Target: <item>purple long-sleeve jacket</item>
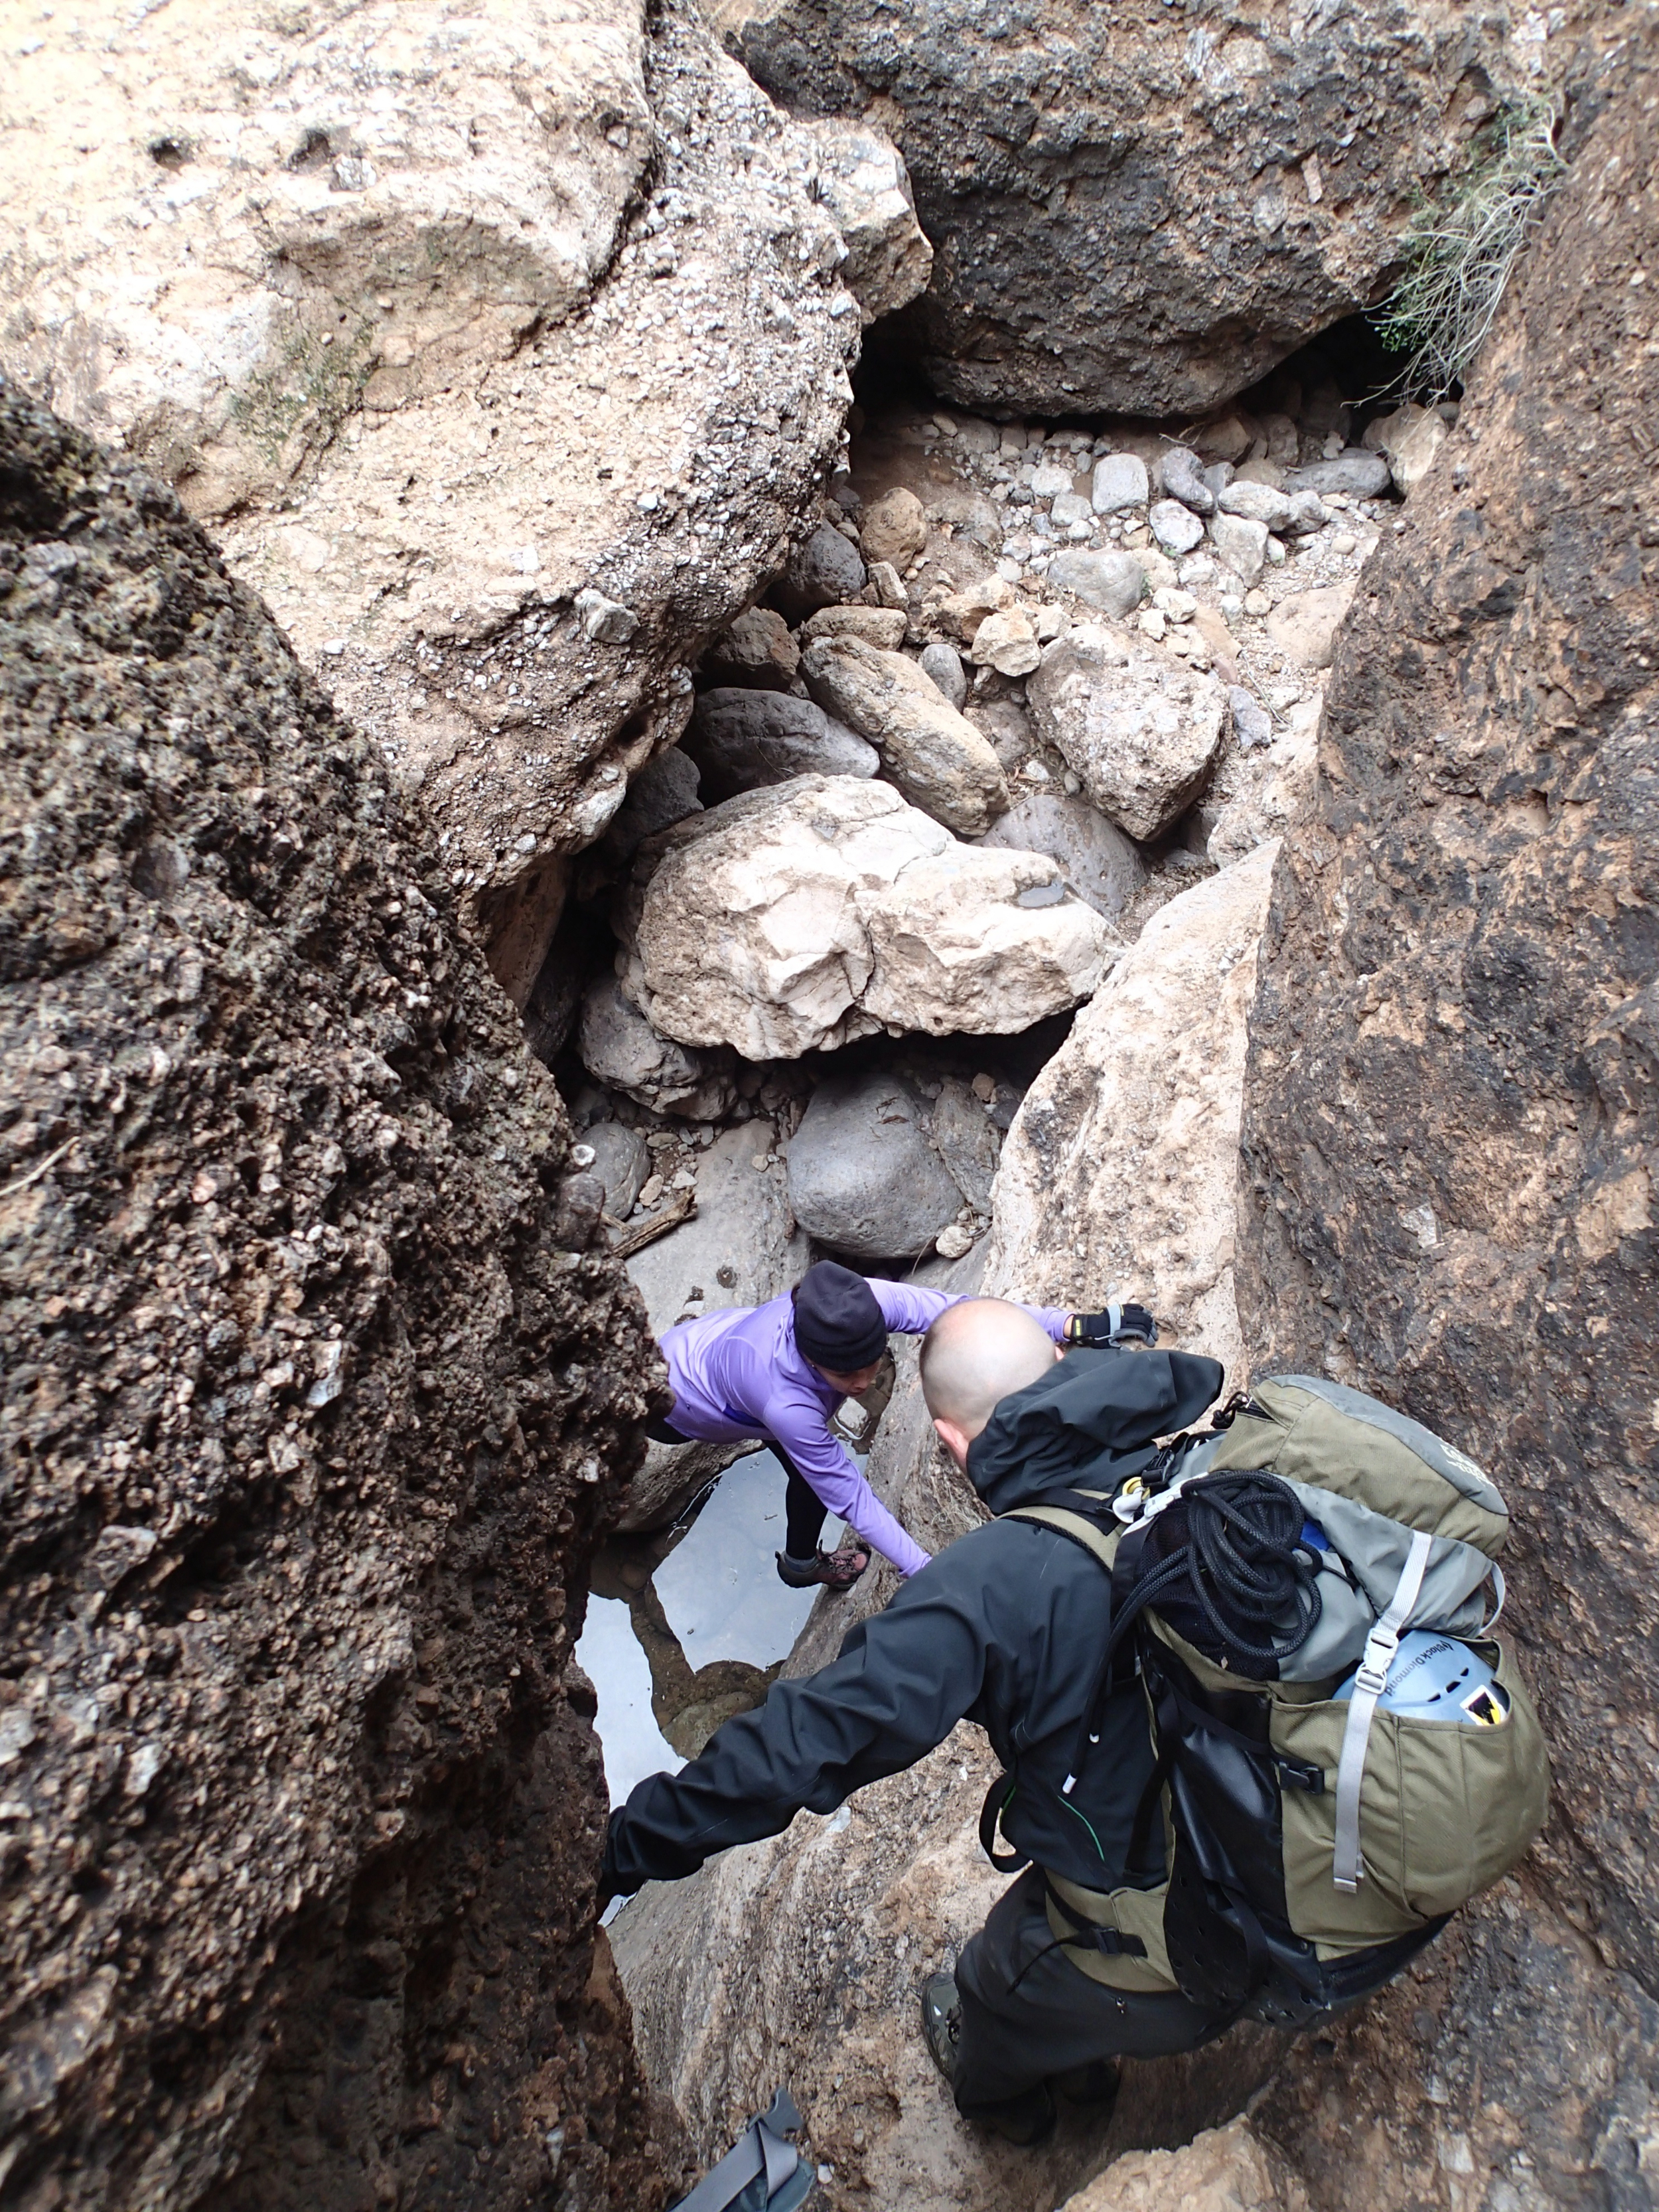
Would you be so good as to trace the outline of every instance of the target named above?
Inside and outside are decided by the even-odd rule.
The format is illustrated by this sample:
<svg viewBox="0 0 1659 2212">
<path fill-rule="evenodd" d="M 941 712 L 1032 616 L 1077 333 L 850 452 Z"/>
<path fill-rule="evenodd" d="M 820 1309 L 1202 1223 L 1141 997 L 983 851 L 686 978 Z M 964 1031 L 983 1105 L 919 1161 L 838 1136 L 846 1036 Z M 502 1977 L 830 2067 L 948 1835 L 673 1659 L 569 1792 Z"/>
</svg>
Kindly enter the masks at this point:
<svg viewBox="0 0 1659 2212">
<path fill-rule="evenodd" d="M 787 1294 L 755 1309 L 726 1309 L 676 1325 L 661 1341 L 676 1398 L 669 1419 L 674 1428 L 693 1439 L 728 1443 L 746 1437 L 775 1439 L 830 1511 L 846 1520 L 860 1538 L 887 1556 L 906 1578 L 920 1571 L 929 1559 L 873 1493 L 849 1453 L 831 1434 L 827 1424 L 842 1399 L 796 1347 L 793 1301 Z M 921 1334 L 961 1296 L 878 1279 L 869 1279 L 889 1331 Z M 1026 1307 L 1057 1344 L 1063 1342 L 1067 1314 L 1060 1310 Z"/>
</svg>

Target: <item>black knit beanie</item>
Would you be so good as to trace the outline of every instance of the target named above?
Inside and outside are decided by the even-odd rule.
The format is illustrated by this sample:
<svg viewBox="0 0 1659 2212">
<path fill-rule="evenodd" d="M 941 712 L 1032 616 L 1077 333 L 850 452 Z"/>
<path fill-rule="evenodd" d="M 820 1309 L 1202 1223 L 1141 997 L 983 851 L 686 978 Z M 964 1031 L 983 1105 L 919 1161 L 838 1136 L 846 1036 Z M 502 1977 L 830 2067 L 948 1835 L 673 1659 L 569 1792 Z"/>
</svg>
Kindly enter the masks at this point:
<svg viewBox="0 0 1659 2212">
<path fill-rule="evenodd" d="M 873 1292 L 864 1278 L 838 1263 L 825 1261 L 811 1266 L 793 1292 L 795 1337 L 799 1349 L 811 1362 L 836 1373 L 852 1373 L 878 1360 L 887 1346 L 887 1326 Z"/>
</svg>

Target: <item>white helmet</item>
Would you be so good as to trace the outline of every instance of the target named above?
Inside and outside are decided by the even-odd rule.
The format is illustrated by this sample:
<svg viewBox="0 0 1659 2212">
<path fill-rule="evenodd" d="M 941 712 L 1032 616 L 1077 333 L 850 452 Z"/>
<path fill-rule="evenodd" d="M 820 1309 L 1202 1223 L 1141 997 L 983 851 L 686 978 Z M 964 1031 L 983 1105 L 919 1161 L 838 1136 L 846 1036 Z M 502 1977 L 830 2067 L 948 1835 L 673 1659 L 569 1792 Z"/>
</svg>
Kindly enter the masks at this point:
<svg viewBox="0 0 1659 2212">
<path fill-rule="evenodd" d="M 1489 1666 L 1466 1644 L 1443 1634 L 1415 1629 L 1401 1636 L 1379 1704 L 1383 1708 L 1413 1719 L 1460 1722 L 1478 1725 L 1501 1726 L 1510 1718 L 1510 1699 Z M 1337 1702 L 1351 1698 L 1357 1677 L 1351 1674 L 1334 1693 Z"/>
</svg>

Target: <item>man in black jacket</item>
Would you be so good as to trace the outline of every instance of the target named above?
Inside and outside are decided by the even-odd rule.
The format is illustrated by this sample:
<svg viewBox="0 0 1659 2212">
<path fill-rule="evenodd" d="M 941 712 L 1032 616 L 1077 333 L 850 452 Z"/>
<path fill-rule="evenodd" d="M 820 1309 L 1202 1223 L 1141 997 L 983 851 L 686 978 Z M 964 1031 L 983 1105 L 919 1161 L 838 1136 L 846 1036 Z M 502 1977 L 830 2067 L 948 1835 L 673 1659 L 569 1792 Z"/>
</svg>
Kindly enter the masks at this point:
<svg viewBox="0 0 1659 2212">
<path fill-rule="evenodd" d="M 726 1723 L 696 1762 L 642 1782 L 611 1820 L 603 1886 L 614 1895 L 692 1873 L 713 1853 L 782 1831 L 801 1808 L 827 1814 L 860 1787 L 916 1763 L 965 1717 L 984 1727 L 1011 1782 L 1000 1816 L 1002 1835 L 1030 1865 L 999 1902 L 950 1977 L 935 1977 L 923 1996 L 924 2029 L 963 2113 L 1023 2143 L 1038 2141 L 1054 2117 L 1050 2084 L 1096 2099 L 1110 2094 L 1115 2055 L 1156 2056 L 1193 2048 L 1227 2025 L 1179 1993 L 1163 1954 L 1158 1890 L 1165 1877 L 1160 1822 L 1133 1849 L 1136 1813 L 1154 1765 L 1144 1699 L 1137 1686 L 1107 1697 L 1090 1754 L 1070 1790 L 1064 1787 L 1109 1623 L 1109 1583 L 1099 1563 L 1056 1528 L 1000 1518 L 957 1540 L 903 1587 L 885 1611 L 851 1631 L 836 1661 L 810 1678 L 775 1684 L 763 1709 Z M 1152 1459 L 1156 1440 L 1195 1420 L 1220 1388 L 1217 1362 L 1177 1352 L 1057 1349 L 1022 1310 L 993 1299 L 955 1305 L 930 1330 L 922 1352 L 923 1389 L 941 1441 L 994 1515 L 1065 1485 L 1110 1491 Z"/>
</svg>

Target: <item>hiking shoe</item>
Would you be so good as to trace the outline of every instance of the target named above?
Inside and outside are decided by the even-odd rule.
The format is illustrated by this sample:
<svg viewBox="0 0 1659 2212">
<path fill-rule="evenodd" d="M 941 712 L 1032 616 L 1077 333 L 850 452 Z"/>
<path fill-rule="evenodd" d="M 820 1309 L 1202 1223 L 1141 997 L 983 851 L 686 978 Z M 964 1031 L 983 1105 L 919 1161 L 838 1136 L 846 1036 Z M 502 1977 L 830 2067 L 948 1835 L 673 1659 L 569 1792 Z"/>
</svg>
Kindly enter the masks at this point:
<svg viewBox="0 0 1659 2212">
<path fill-rule="evenodd" d="M 787 1586 L 798 1589 L 820 1585 L 842 1592 L 854 1586 L 869 1565 L 871 1554 L 866 1547 L 848 1542 L 828 1555 L 819 1549 L 810 1560 L 796 1560 L 781 1552 L 775 1554 L 777 1571 L 781 1581 Z"/>
<path fill-rule="evenodd" d="M 1018 2096 L 995 2106 L 983 2106 L 962 2115 L 974 2125 L 987 2128 L 1017 2148 L 1032 2148 L 1044 2141 L 1054 2130 L 1057 2119 L 1054 2101 L 1046 2084 L 1038 2084 Z"/>
<path fill-rule="evenodd" d="M 1121 2084 L 1121 2070 L 1114 2062 L 1102 2058 L 1054 2077 L 1050 2087 L 1067 2103 L 1102 2115 L 1115 2103 Z"/>
<path fill-rule="evenodd" d="M 960 2028 L 960 1999 L 952 1974 L 941 1972 L 928 1978 L 921 1993 L 921 2022 L 924 2039 L 931 2056 L 947 2084 L 953 2083 Z"/>
</svg>

